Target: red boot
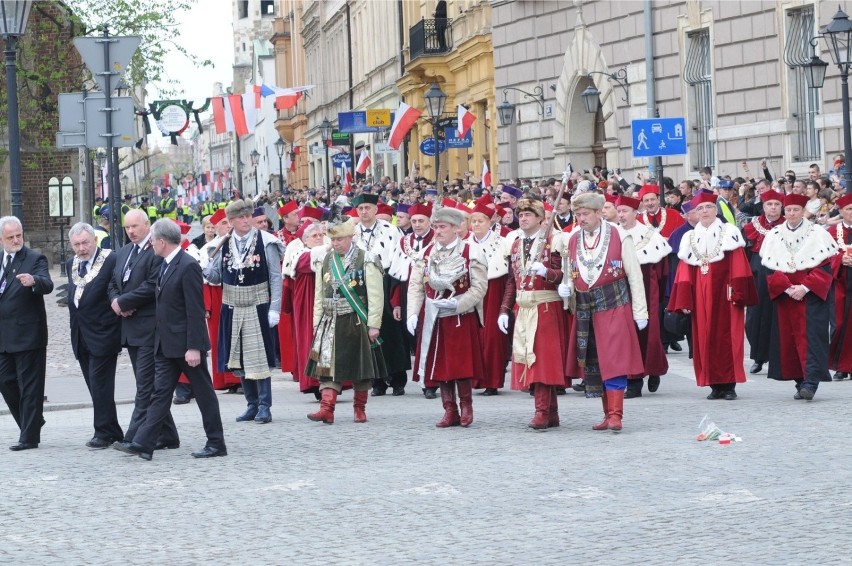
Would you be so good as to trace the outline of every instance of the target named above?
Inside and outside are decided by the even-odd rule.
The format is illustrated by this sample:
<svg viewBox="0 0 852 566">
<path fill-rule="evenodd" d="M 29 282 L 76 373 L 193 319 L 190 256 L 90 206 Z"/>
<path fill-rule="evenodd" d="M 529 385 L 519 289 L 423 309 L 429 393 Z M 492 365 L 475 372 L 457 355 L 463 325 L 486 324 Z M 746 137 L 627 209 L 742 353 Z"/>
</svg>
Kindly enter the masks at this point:
<svg viewBox="0 0 852 566">
<path fill-rule="evenodd" d="M 324 388 L 322 391 L 322 397 L 319 411 L 307 415 L 307 418 L 313 421 L 320 421 L 329 424 L 333 424 L 334 420 L 334 410 L 338 393 L 337 391 L 331 388 Z"/>
<path fill-rule="evenodd" d="M 623 405 L 625 394 L 625 390 L 612 390 L 607 393 L 608 406 L 610 413 L 608 429 L 615 432 L 622 431 Z"/>
<path fill-rule="evenodd" d="M 439 428 L 443 428 L 460 425 L 460 417 L 456 403 L 455 385 L 454 382 L 440 382 L 440 388 L 442 401 L 445 412 L 444 417 L 435 426 Z"/>
<path fill-rule="evenodd" d="M 460 425 L 463 427 L 468 427 L 473 421 L 472 396 L 472 379 L 465 379 L 456 381 L 458 391 L 460 410 Z"/>
<path fill-rule="evenodd" d="M 368 396 L 368 391 L 364 390 L 365 391 L 355 391 L 354 396 L 354 401 L 353 405 L 354 411 L 354 423 L 363 423 L 367 422 L 367 418 L 365 408 Z"/>
<path fill-rule="evenodd" d="M 608 399 L 608 393 L 605 389 L 602 393 L 602 402 L 604 414 L 604 419 L 598 424 L 592 426 L 592 429 L 597 431 L 608 430 L 610 421 L 610 412 L 607 399 Z"/>
<path fill-rule="evenodd" d="M 534 385 L 535 415 L 528 425 L 531 428 L 539 430 L 547 429 L 549 425 L 549 410 L 551 403 L 551 396 L 556 394 L 551 386 L 538 383 Z"/>
<path fill-rule="evenodd" d="M 548 428 L 560 427 L 560 421 L 558 412 L 558 408 L 556 388 L 552 386 L 551 391 L 548 415 Z"/>
</svg>

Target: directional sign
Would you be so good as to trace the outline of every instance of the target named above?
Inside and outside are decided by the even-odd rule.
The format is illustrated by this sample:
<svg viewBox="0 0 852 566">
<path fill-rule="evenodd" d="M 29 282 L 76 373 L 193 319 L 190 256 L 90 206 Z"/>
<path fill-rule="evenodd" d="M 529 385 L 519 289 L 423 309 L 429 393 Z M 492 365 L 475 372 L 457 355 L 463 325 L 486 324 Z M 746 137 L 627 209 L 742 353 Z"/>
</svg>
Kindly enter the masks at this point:
<svg viewBox="0 0 852 566">
<path fill-rule="evenodd" d="M 136 142 L 134 126 L 135 110 L 133 101 L 130 96 L 124 97 L 111 97 L 112 108 L 118 109 L 112 115 L 112 133 L 114 134 L 112 143 L 113 147 L 130 147 Z M 107 147 L 105 105 L 105 99 L 103 95 L 98 93 L 91 93 L 85 98 L 84 111 L 86 126 L 86 146 L 91 148 L 100 147 Z"/>
<path fill-rule="evenodd" d="M 133 55 L 141 43 L 141 36 L 115 36 L 113 37 L 76 37 L 73 41 L 84 62 L 103 92 L 112 92 L 116 88 L 118 83 Z M 105 62 L 104 47 L 105 42 L 109 42 L 109 60 Z"/>
<path fill-rule="evenodd" d="M 686 129 L 685 118 L 679 117 L 677 118 L 666 118 L 636 119 L 632 121 L 632 146 L 634 158 L 676 155 L 687 155 Z"/>
</svg>

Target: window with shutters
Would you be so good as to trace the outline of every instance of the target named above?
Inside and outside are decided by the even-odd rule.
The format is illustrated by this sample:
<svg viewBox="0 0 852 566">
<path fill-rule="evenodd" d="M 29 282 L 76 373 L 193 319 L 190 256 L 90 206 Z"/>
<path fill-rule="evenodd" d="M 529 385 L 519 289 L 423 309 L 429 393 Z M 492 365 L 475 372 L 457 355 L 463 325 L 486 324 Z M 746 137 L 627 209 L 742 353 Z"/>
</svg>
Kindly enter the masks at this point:
<svg viewBox="0 0 852 566">
<path fill-rule="evenodd" d="M 688 137 L 688 147 L 692 169 L 697 170 L 706 166 L 715 167 L 715 147 L 710 138 L 710 131 L 713 126 L 713 105 L 710 38 L 708 29 L 687 32 L 686 37 L 687 54 L 684 69 L 684 78 L 688 86 L 687 122 L 690 133 Z"/>
<path fill-rule="evenodd" d="M 813 5 L 788 11 L 786 21 L 786 37 L 784 53 L 784 61 L 788 68 L 787 79 L 788 106 L 790 115 L 795 121 L 795 129 L 791 134 L 793 161 L 817 160 L 821 158 L 821 146 L 816 124 L 816 117 L 819 112 L 819 104 L 818 89 L 808 88 L 804 74 L 804 65 L 810 61 L 814 48 L 811 44 L 811 39 L 816 35 Z"/>
</svg>

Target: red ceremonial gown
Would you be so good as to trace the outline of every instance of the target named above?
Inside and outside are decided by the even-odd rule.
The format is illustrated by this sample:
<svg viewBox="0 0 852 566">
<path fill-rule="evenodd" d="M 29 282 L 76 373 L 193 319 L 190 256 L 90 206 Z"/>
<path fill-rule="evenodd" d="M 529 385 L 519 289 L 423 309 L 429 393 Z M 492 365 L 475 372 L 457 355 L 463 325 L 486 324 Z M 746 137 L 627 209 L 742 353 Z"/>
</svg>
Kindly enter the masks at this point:
<svg viewBox="0 0 852 566">
<path fill-rule="evenodd" d="M 663 238 L 668 239 L 676 229 L 685 223 L 684 217 L 676 210 L 665 208 L 660 208 L 655 214 L 643 213 L 637 216 L 637 220 L 641 223 L 655 227 L 658 232 Z"/>
<path fill-rule="evenodd" d="M 294 323 L 292 315 L 281 312 L 278 326 L 279 352 L 282 373 L 291 373 L 293 381 L 300 382 L 297 372 L 296 357 L 296 349 L 294 338 L 293 327 Z M 275 234 L 286 246 L 297 239 L 294 234 L 285 229 L 281 229 Z"/>
<path fill-rule="evenodd" d="M 307 247 L 296 262 L 294 279 L 288 276 L 284 276 L 284 288 L 282 296 L 282 314 L 288 315 L 293 322 L 291 333 L 293 338 L 294 364 L 293 376 L 298 379 L 300 392 L 304 393 L 310 392 L 319 387 L 319 381 L 304 374 L 305 366 L 307 362 L 313 337 L 313 314 L 315 283 L 315 274 L 312 268 L 310 251 Z"/>
<path fill-rule="evenodd" d="M 692 314 L 693 362 L 697 385 L 706 386 L 745 382 L 744 362 L 744 335 L 745 307 L 758 303 L 750 267 L 743 247 L 744 241 L 737 228 L 716 219 L 708 229 L 699 224 L 682 239 L 678 255 L 680 259 L 668 306 L 670 312 L 689 310 Z M 693 249 L 693 243 L 696 238 L 715 240 L 722 237 L 721 249 L 714 256 L 707 252 L 710 261 L 703 267 Z"/>
<path fill-rule="evenodd" d="M 852 333 L 850 315 L 852 311 L 852 267 L 842 266 L 842 259 L 845 254 L 852 256 L 852 227 L 845 226 L 841 223 L 830 227 L 828 232 L 835 240 L 840 248 L 840 252 L 832 258 L 831 264 L 834 281 L 835 313 L 836 326 L 831 342 L 829 360 L 829 367 L 834 370 L 847 373 L 852 372 Z M 838 229 L 843 233 L 843 238 L 838 238 Z"/>
<path fill-rule="evenodd" d="M 218 346 L 218 337 L 220 313 L 222 305 L 222 299 L 223 291 L 221 285 L 211 285 L 205 282 L 203 286 L 205 310 L 209 313 L 209 317 L 207 321 L 211 344 L 211 350 L 209 359 L 212 360 L 211 367 L 211 376 L 214 389 L 219 390 L 223 390 L 235 386 L 240 385 L 240 379 L 229 372 L 223 372 L 218 370 L 216 365 Z"/>
</svg>

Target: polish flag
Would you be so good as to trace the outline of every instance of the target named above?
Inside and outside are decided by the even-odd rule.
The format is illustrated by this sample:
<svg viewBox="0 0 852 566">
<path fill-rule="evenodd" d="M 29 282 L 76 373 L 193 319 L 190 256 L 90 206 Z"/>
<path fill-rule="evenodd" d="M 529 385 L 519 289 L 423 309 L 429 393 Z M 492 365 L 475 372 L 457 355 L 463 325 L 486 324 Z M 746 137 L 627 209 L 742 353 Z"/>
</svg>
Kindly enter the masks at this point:
<svg viewBox="0 0 852 566">
<path fill-rule="evenodd" d="M 255 129 L 257 112 L 257 109 L 254 104 L 256 95 L 253 92 L 249 91 L 242 95 L 242 106 L 245 117 L 245 123 L 247 128 L 248 134 L 253 134 Z"/>
<path fill-rule="evenodd" d="M 394 120 L 389 135 L 388 146 L 397 151 L 405 137 L 412 128 L 422 113 L 421 111 L 411 107 L 401 101 L 399 107 L 395 114 Z"/>
<path fill-rule="evenodd" d="M 254 95 L 254 105 L 255 109 L 261 108 L 262 89 L 262 85 L 253 85 L 252 88 Z"/>
<path fill-rule="evenodd" d="M 277 95 L 275 101 L 275 108 L 279 110 L 284 110 L 292 108 L 298 103 L 302 96 L 302 92 L 300 90 L 299 92 L 285 93 L 287 94 Z"/>
<path fill-rule="evenodd" d="M 476 117 L 463 106 L 459 104 L 457 108 L 458 118 L 457 134 L 459 138 L 464 138 L 476 119 Z"/>
<path fill-rule="evenodd" d="M 481 185 L 483 189 L 487 189 L 491 184 L 491 176 L 488 167 L 487 161 L 483 160 L 482 181 Z"/>
<path fill-rule="evenodd" d="M 346 162 L 344 162 L 342 167 L 343 169 L 343 176 L 344 180 L 343 191 L 346 194 L 351 194 L 352 190 L 352 176 L 349 170 Z M 327 183 L 330 183 L 330 180 L 327 180 Z"/>
<path fill-rule="evenodd" d="M 356 169 L 356 173 L 361 174 L 365 174 L 367 170 L 371 164 L 371 159 L 368 152 L 365 150 L 361 152 L 358 163 Z"/>
<path fill-rule="evenodd" d="M 213 97 L 211 101 L 216 132 L 220 134 L 233 131 L 239 136 L 247 136 L 249 132 L 245 113 L 243 109 L 243 95 L 236 95 L 228 95 L 224 97 Z"/>
</svg>

